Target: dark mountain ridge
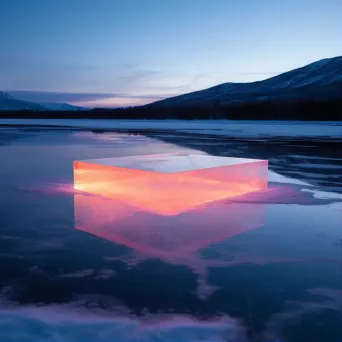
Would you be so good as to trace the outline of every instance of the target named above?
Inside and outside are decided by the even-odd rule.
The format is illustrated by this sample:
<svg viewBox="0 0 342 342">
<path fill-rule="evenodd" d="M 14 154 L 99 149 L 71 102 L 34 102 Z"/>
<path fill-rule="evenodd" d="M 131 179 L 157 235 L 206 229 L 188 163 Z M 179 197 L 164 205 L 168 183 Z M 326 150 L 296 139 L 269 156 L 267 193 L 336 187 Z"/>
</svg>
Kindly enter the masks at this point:
<svg viewBox="0 0 342 342">
<path fill-rule="evenodd" d="M 193 92 L 161 100 L 149 105 L 155 107 L 169 107 L 202 105 L 211 105 L 215 104 L 226 105 L 267 101 L 271 99 L 294 99 L 292 100 L 315 98 L 319 97 L 325 99 L 336 98 L 342 96 L 342 56 L 341 56 L 318 61 L 297 69 L 289 71 L 265 80 L 248 83 L 225 83 L 203 90 Z"/>
<path fill-rule="evenodd" d="M 53 111 L 33 103 L 17 100 L 6 94 L 0 92 L 0 108 L 4 108 L 1 104 L 10 103 L 10 107 L 0 111 L 0 117 L 7 118 L 73 118 L 110 119 L 181 119 L 190 120 L 199 119 L 203 120 L 218 119 L 245 120 L 301 120 L 324 121 L 342 121 L 342 57 L 333 57 L 335 58 L 324 59 L 300 68 L 260 81 L 248 83 L 226 83 L 203 90 L 169 98 L 143 106 L 111 109 L 97 108 L 90 110 L 68 110 L 63 106 Z"/>
</svg>

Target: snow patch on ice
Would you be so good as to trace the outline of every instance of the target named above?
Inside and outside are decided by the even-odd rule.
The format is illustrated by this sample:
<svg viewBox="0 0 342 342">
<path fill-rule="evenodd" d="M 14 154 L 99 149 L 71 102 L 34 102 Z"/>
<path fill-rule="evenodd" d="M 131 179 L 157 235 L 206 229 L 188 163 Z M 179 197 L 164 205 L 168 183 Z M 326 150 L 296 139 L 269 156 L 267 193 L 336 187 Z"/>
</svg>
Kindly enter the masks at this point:
<svg viewBox="0 0 342 342">
<path fill-rule="evenodd" d="M 238 321 L 227 316 L 217 317 L 216 319 L 202 320 L 196 319 L 190 316 L 166 314 L 162 315 L 148 315 L 141 317 L 97 310 L 91 310 L 83 308 L 75 308 L 65 305 L 36 307 L 29 306 L 1 308 L 0 313 L 0 341 L 51 342 L 57 341 L 70 342 L 76 342 L 143 341 L 241 341 L 239 336 L 242 329 Z"/>
</svg>

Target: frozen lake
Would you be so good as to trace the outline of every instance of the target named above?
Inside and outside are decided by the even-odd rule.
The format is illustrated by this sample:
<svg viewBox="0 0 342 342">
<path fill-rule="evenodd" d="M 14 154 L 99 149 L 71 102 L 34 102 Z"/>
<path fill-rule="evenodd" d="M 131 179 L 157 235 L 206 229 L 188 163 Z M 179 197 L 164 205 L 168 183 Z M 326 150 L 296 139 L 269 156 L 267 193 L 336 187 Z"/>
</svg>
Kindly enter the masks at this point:
<svg viewBox="0 0 342 342">
<path fill-rule="evenodd" d="M 297 138 L 304 137 L 321 137 L 342 139 L 342 122 L 304 122 L 282 121 L 239 121 L 217 120 L 193 120 L 189 121 L 183 120 L 99 120 L 79 119 L 75 120 L 69 119 L 0 119 L 0 125 L 4 125 L 8 124 L 13 125 L 41 125 L 60 126 L 86 128 L 93 128 L 110 130 L 114 129 L 123 130 L 131 129 L 150 130 L 163 130 L 201 134 L 210 134 L 222 136 L 239 137 L 287 137 L 296 136 Z"/>
<path fill-rule="evenodd" d="M 31 127 L 0 126 L 0 259 L 1 308 L 0 313 L 0 340 L 13 341 L 260 341 L 341 341 L 342 194 L 341 184 L 342 156 L 340 145 L 336 140 L 341 138 L 341 123 L 278 124 L 242 122 L 238 123 L 164 122 L 97 121 L 93 120 L 66 121 L 48 120 L 42 124 L 69 126 L 63 129 L 37 127 L 42 121 L 30 120 Z M 269 190 L 230 201 L 224 201 L 174 217 L 167 218 L 137 210 L 119 201 L 109 202 L 74 192 L 72 162 L 76 160 L 162 153 L 193 152 L 221 156 L 266 159 L 270 161 Z M 130 130 L 143 129 L 146 135 L 109 132 L 108 129 Z M 22 120 L 1 120 L 1 124 L 27 124 Z M 305 140 L 289 139 L 294 130 Z M 194 130 L 202 134 L 194 137 Z"/>
</svg>

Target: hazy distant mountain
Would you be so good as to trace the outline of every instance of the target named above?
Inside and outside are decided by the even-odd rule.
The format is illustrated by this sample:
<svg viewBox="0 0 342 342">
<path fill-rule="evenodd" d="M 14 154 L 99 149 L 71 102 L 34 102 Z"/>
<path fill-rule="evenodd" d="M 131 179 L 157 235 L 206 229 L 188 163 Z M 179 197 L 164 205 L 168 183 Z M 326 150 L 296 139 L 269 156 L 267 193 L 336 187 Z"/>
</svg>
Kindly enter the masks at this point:
<svg viewBox="0 0 342 342">
<path fill-rule="evenodd" d="M 5 92 L 0 92 L 0 110 L 29 110 L 46 111 L 50 110 L 57 111 L 71 111 L 86 110 L 85 108 L 72 105 L 65 103 L 46 103 L 48 102 L 41 103 L 37 103 L 28 101 L 20 100 Z"/>
<path fill-rule="evenodd" d="M 265 101 L 272 99 L 283 99 L 287 98 L 291 99 L 326 98 L 331 98 L 342 97 L 342 56 L 324 59 L 294 70 L 279 75 L 262 81 L 247 83 L 225 83 L 203 90 L 189 93 L 155 102 L 146 106 L 161 107 L 175 107 L 188 106 L 211 105 L 215 104 L 226 105 L 232 104 Z"/>
<path fill-rule="evenodd" d="M 73 111 L 86 110 L 86 108 L 77 106 L 71 105 L 67 103 L 57 103 L 43 102 L 39 104 L 44 107 L 51 110 L 68 111 Z"/>
<path fill-rule="evenodd" d="M 19 100 L 4 92 L 0 92 L 0 110 L 38 110 L 42 111 L 47 109 L 39 104 L 27 101 L 25 101 Z"/>
</svg>

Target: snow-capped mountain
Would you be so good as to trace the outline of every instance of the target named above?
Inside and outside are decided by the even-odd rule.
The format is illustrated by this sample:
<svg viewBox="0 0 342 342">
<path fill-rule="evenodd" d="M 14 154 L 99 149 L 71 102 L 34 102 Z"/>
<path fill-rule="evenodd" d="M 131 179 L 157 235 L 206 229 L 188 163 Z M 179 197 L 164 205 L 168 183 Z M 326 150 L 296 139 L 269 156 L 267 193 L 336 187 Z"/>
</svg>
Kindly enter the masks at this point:
<svg viewBox="0 0 342 342">
<path fill-rule="evenodd" d="M 0 110 L 45 110 L 47 109 L 39 104 L 27 101 L 18 100 L 7 93 L 3 92 L 0 91 Z"/>
<path fill-rule="evenodd" d="M 214 104 L 227 105 L 237 103 L 245 103 L 257 101 L 265 101 L 271 99 L 289 98 L 294 99 L 324 97 L 326 98 L 342 96 L 342 56 L 317 61 L 305 66 L 276 76 L 265 80 L 248 83 L 225 83 L 203 90 L 193 92 L 155 102 L 147 106 L 162 107 L 209 105 Z"/>
</svg>

